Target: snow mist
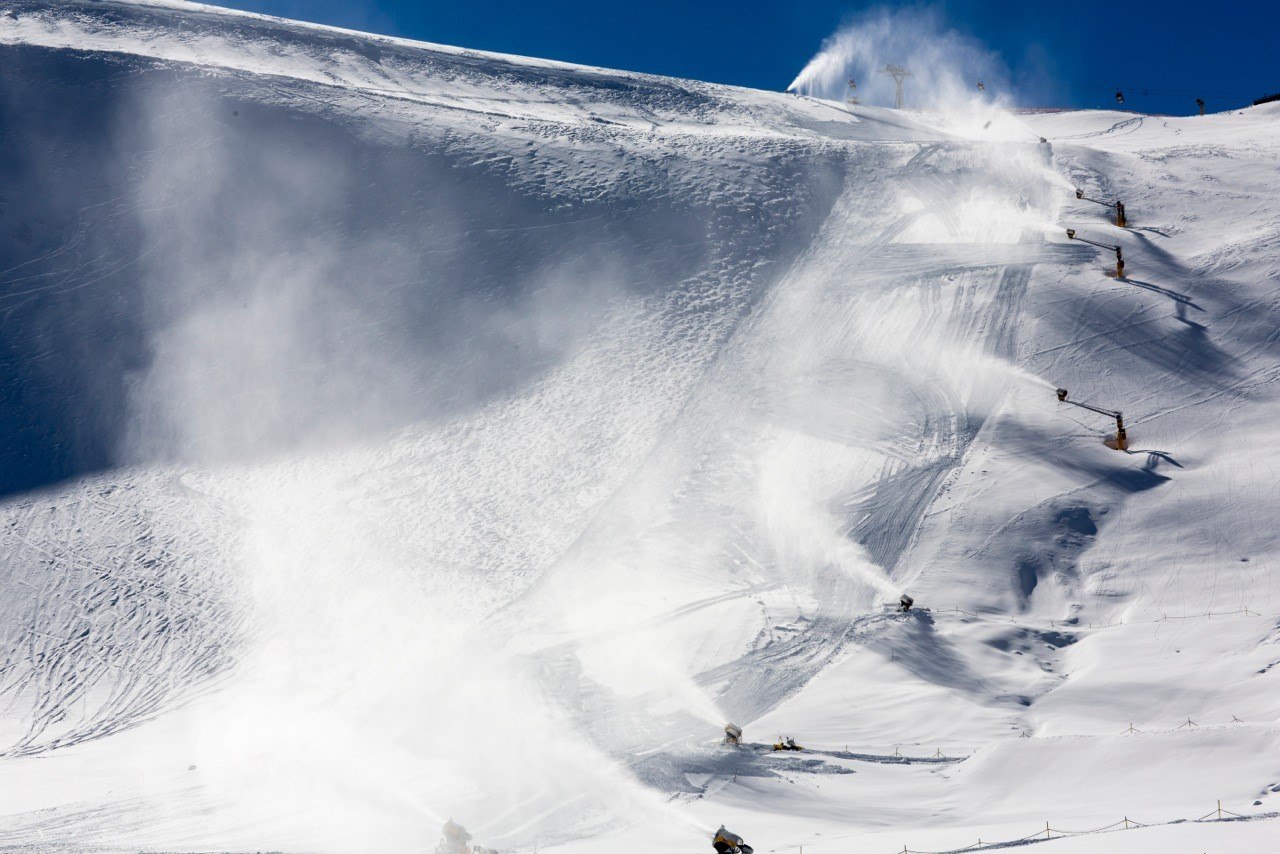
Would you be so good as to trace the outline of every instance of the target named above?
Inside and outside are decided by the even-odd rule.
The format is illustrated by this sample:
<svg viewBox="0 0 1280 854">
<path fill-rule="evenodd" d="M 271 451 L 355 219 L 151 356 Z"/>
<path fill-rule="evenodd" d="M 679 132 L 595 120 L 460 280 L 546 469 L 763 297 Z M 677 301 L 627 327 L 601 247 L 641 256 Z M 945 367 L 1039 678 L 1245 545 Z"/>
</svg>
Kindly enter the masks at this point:
<svg viewBox="0 0 1280 854">
<path fill-rule="evenodd" d="M 880 106 L 894 106 L 895 82 L 881 70 L 889 64 L 907 67 L 913 74 L 904 85 L 904 107 L 911 109 L 947 110 L 974 109 L 1007 103 L 1007 72 L 998 55 L 985 48 L 978 41 L 947 26 L 942 12 L 935 7 L 893 9 L 878 7 L 862 13 L 825 40 L 819 53 L 813 57 L 787 89 L 825 99 L 842 100 L 849 94 L 848 81 L 853 78 L 857 85 L 856 96 L 864 103 Z M 980 81 L 987 87 L 985 91 L 976 88 Z"/>
</svg>

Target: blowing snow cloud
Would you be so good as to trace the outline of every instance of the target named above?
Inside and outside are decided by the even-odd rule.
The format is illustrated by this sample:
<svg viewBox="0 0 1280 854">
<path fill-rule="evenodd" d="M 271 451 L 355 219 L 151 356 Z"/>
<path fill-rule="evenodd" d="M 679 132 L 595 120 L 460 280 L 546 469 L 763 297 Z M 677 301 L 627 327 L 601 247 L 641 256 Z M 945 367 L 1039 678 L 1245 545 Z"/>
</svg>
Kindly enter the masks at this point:
<svg viewBox="0 0 1280 854">
<path fill-rule="evenodd" d="M 855 18 L 825 40 L 819 53 L 812 57 L 787 90 L 821 98 L 840 99 L 846 96 L 850 79 L 857 83 L 856 95 L 862 102 L 883 106 L 893 106 L 895 83 L 882 69 L 889 64 L 907 67 L 913 74 L 907 83 L 905 106 L 913 108 L 956 108 L 987 97 L 976 85 L 982 81 L 990 92 L 1006 91 L 1007 72 L 1001 58 L 974 39 L 948 26 L 941 11 L 935 7 L 896 9 L 877 7 Z"/>
</svg>

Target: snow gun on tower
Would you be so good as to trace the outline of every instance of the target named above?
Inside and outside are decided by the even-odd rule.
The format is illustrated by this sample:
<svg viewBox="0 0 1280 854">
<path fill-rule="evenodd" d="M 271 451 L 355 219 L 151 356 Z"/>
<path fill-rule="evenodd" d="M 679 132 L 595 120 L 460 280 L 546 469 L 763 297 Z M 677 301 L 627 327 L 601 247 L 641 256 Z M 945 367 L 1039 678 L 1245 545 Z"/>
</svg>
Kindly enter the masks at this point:
<svg viewBox="0 0 1280 854">
<path fill-rule="evenodd" d="M 1106 440 L 1107 446 L 1117 450 L 1124 451 L 1128 449 L 1127 435 L 1124 425 L 1122 412 L 1105 409 L 1097 406 L 1068 399 L 1068 390 L 1064 388 L 1056 388 L 1056 394 L 1059 402 L 1065 402 L 1075 406 L 1114 418 L 1116 425 L 1116 433 L 1114 438 Z"/>
</svg>

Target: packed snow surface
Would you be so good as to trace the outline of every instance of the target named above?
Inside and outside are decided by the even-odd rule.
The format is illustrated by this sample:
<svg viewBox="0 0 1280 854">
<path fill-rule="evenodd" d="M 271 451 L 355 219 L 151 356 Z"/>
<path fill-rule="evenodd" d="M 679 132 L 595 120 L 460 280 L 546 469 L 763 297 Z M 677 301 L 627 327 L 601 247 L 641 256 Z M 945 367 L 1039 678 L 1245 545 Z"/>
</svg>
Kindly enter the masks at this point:
<svg viewBox="0 0 1280 854">
<path fill-rule="evenodd" d="M 0 836 L 10 851 L 429 852 L 448 817 L 500 852 L 704 852 L 722 822 L 763 852 L 939 851 L 1039 835 L 1046 852 L 1276 851 L 1280 833 L 1280 586 L 1277 561 L 1280 341 L 1280 109 L 1275 105 L 1190 119 L 1092 111 L 1017 116 L 980 104 L 959 114 L 893 111 L 372 37 L 179 2 L 0 2 L 0 430 Z M 1129 450 L 1113 450 L 1114 419 L 1070 402 L 1123 411 Z M 744 726 L 746 745 L 719 745 L 725 723 Z M 1092 200 L 1124 200 L 1129 228 Z M 1123 248 L 1127 277 L 1114 277 L 1113 245 Z M 783 734 L 807 749 L 773 752 Z M 893 611 L 904 590 L 917 609 Z"/>
</svg>

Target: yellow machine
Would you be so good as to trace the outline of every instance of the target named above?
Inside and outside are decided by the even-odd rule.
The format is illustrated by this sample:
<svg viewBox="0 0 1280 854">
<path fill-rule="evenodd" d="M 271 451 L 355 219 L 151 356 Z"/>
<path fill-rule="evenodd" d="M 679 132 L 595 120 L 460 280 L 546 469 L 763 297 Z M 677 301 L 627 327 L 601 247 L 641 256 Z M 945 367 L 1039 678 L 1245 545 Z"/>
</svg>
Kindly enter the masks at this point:
<svg viewBox="0 0 1280 854">
<path fill-rule="evenodd" d="M 729 831 L 722 825 L 716 833 L 713 839 L 713 846 L 717 854 L 753 854 L 753 848 L 749 845 L 739 836 Z"/>
<path fill-rule="evenodd" d="M 793 738 L 787 737 L 780 737 L 779 741 L 773 744 L 773 751 L 782 751 L 786 750 L 793 751 L 800 751 L 804 749 L 796 743 Z"/>
</svg>

